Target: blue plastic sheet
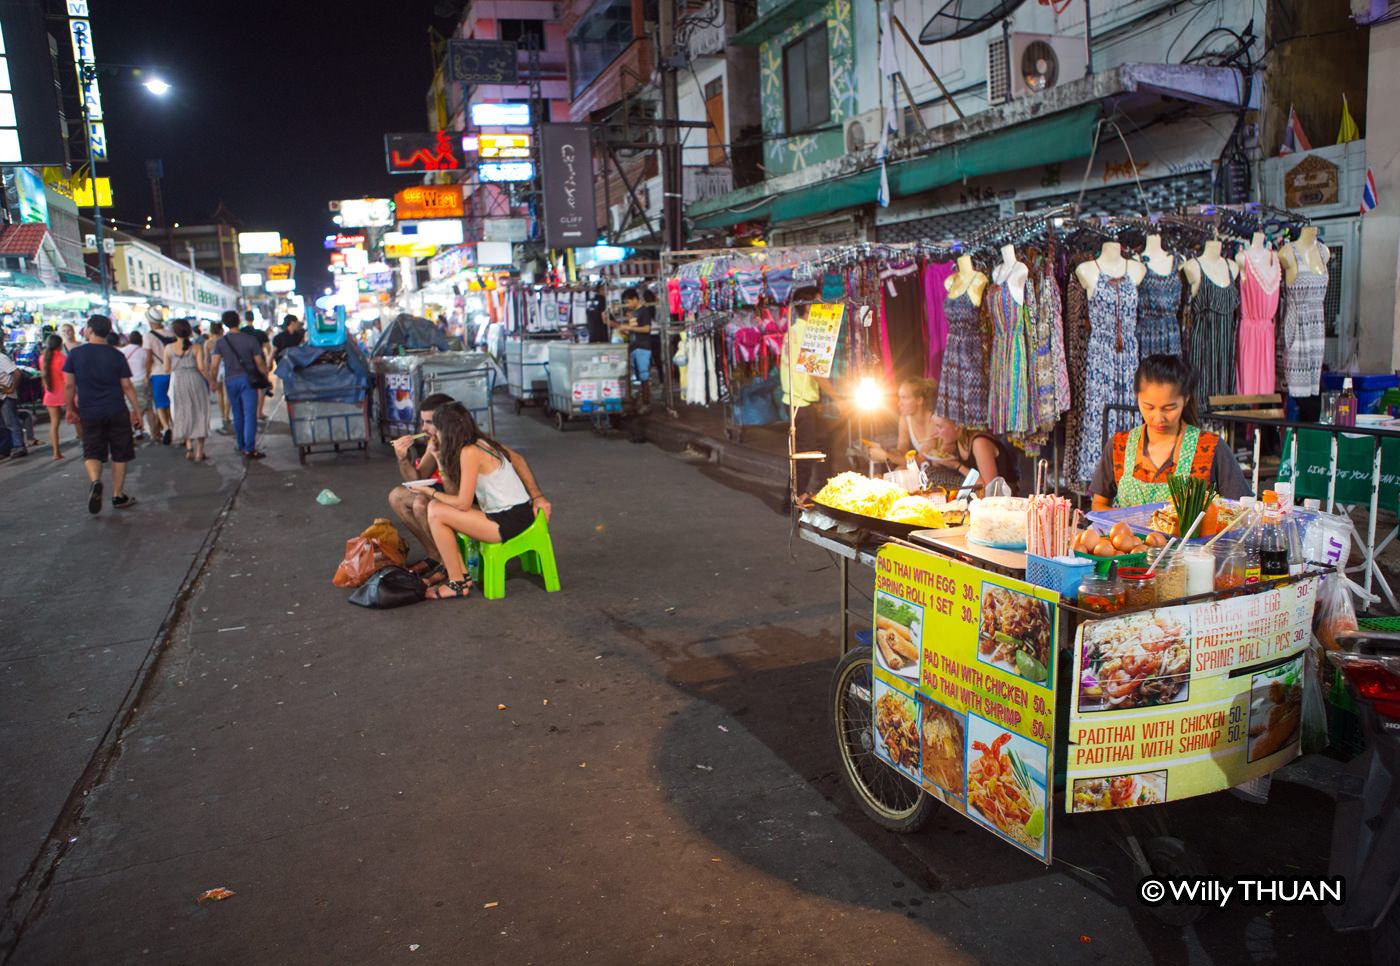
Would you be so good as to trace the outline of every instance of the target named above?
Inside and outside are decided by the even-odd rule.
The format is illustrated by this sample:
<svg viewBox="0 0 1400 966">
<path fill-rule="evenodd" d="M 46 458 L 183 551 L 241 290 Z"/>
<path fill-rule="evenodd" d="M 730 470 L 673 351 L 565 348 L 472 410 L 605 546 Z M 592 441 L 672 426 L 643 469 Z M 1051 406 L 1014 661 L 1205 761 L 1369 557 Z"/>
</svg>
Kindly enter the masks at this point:
<svg viewBox="0 0 1400 966">
<path fill-rule="evenodd" d="M 285 350 L 275 373 L 283 381 L 286 398 L 291 401 L 322 401 L 358 403 L 364 399 L 371 383 L 371 376 L 366 359 L 354 340 L 347 340 L 344 344 L 336 347 L 300 346 Z"/>
</svg>

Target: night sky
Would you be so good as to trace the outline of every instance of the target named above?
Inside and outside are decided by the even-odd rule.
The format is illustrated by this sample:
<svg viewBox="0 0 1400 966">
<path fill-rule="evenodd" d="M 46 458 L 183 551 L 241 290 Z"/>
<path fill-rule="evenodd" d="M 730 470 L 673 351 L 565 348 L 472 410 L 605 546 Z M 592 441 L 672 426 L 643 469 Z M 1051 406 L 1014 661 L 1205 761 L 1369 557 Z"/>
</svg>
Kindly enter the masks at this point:
<svg viewBox="0 0 1400 966">
<path fill-rule="evenodd" d="M 459 4 L 417 0 L 386 4 L 255 0 L 178 3 L 167 0 L 91 0 L 93 35 L 99 63 L 154 65 L 174 89 L 157 99 L 129 77 L 104 77 L 101 82 L 111 160 L 99 173 L 113 177 L 117 218 L 123 228 L 143 225 L 153 208 L 144 162 L 155 157 L 164 160 L 163 191 L 167 220 L 184 224 L 204 222 L 220 202 L 241 219 L 243 230 L 279 230 L 296 245 L 298 291 L 317 295 L 328 280 L 322 237 L 332 229 L 328 199 L 391 194 L 414 180 L 386 175 L 382 139 L 384 132 L 427 130 L 426 95 L 432 72 L 428 27 L 448 33 L 455 19 L 434 16 L 434 8 Z"/>
</svg>

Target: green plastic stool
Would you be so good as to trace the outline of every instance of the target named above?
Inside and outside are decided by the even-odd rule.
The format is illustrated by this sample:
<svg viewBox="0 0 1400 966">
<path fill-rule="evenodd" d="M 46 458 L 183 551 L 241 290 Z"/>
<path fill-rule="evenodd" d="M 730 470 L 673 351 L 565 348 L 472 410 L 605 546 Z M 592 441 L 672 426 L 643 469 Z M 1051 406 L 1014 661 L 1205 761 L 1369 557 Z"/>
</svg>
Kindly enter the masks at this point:
<svg viewBox="0 0 1400 966">
<path fill-rule="evenodd" d="M 462 534 L 457 534 L 459 550 L 470 571 L 476 569 L 471 567 L 471 548 L 474 543 L 480 555 L 479 573 L 469 574 L 481 584 L 483 598 L 490 600 L 505 598 L 505 567 L 510 558 L 520 557 L 522 569 L 525 573 L 542 575 L 546 591 L 552 593 L 560 590 L 560 583 L 546 516 L 540 512 L 533 524 L 522 533 L 508 541 L 499 544 L 482 543 Z"/>
</svg>

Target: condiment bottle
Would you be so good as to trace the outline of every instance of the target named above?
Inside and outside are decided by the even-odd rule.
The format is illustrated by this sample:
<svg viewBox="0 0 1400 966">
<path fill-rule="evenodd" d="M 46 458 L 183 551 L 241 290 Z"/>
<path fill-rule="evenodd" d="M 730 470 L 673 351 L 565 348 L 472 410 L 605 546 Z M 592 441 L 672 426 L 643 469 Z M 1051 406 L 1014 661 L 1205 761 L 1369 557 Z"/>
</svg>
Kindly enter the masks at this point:
<svg viewBox="0 0 1400 966">
<path fill-rule="evenodd" d="M 1343 386 L 1341 394 L 1337 400 L 1334 421 L 1335 425 L 1346 426 L 1355 426 L 1358 407 L 1357 398 L 1354 392 L 1352 379 L 1349 375 L 1343 378 Z"/>
<path fill-rule="evenodd" d="M 1150 607 L 1156 603 L 1156 573 L 1149 574 L 1146 568 L 1121 568 L 1118 575 L 1124 586 L 1125 607 L 1131 608 Z"/>
<path fill-rule="evenodd" d="M 1246 555 L 1244 550 L 1237 542 L 1228 546 L 1223 553 L 1217 554 L 1214 584 L 1215 591 L 1226 591 L 1238 589 L 1246 583 Z"/>
<path fill-rule="evenodd" d="M 1261 581 L 1268 581 L 1288 577 L 1290 572 L 1288 542 L 1276 507 L 1271 504 L 1265 509 L 1259 540 L 1259 552 L 1261 565 L 1260 576 Z"/>
<path fill-rule="evenodd" d="M 1099 574 L 1091 571 L 1082 579 L 1078 594 L 1078 603 L 1080 607 L 1098 613 L 1112 613 L 1122 609 L 1124 605 L 1124 594 L 1122 586 L 1118 579 L 1110 574 Z"/>
<path fill-rule="evenodd" d="M 1215 563 L 1214 554 L 1203 547 L 1192 547 L 1182 553 L 1185 567 L 1186 597 L 1212 593 L 1215 588 Z"/>
<path fill-rule="evenodd" d="M 1158 564 L 1157 575 L 1157 598 L 1159 602 L 1179 600 L 1187 595 L 1187 579 L 1186 564 L 1180 553 L 1174 551 L 1168 557 Z"/>
</svg>

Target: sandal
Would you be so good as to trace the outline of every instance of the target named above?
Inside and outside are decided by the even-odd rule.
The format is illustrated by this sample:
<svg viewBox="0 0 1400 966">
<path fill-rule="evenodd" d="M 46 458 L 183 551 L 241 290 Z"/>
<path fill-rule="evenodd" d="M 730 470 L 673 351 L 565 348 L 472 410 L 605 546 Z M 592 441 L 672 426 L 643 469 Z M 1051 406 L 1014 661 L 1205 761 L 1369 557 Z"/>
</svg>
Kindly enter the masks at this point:
<svg viewBox="0 0 1400 966">
<path fill-rule="evenodd" d="M 408 567 L 409 572 L 422 577 L 434 571 L 442 566 L 440 562 L 429 557 L 426 557 L 418 561 Z"/>
<path fill-rule="evenodd" d="M 425 595 L 425 599 L 442 600 L 457 598 L 465 598 L 469 595 L 471 584 L 470 579 L 459 581 L 449 579 L 431 588 Z"/>
</svg>

